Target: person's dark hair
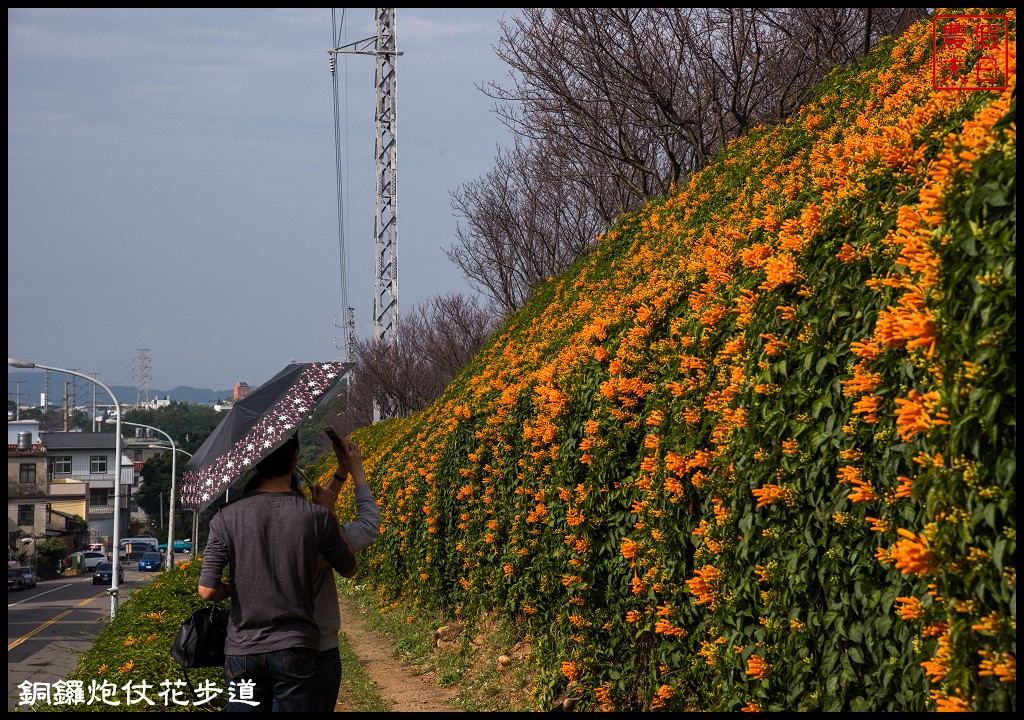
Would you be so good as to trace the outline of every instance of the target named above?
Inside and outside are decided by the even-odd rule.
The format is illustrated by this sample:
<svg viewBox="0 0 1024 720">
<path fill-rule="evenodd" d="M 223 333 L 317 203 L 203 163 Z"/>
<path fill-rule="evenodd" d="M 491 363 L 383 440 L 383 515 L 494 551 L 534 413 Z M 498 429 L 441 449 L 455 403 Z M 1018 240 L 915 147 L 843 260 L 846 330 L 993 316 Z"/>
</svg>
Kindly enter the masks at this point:
<svg viewBox="0 0 1024 720">
<path fill-rule="evenodd" d="M 243 494 L 257 491 L 261 485 L 263 478 L 260 474 L 254 474 L 247 482 L 243 490 Z M 295 473 L 293 471 L 291 479 L 291 491 L 302 494 L 296 471 Z"/>
<path fill-rule="evenodd" d="M 256 469 L 258 475 L 264 478 L 271 478 L 289 474 L 291 470 L 295 455 L 299 448 L 298 434 L 296 433 L 280 447 L 258 463 Z"/>
</svg>

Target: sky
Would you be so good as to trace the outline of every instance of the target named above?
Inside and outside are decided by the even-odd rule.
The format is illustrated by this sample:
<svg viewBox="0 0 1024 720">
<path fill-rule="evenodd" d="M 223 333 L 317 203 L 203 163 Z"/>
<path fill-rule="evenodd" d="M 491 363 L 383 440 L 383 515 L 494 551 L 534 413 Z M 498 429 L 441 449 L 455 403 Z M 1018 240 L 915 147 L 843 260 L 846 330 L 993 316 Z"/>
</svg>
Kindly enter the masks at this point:
<svg viewBox="0 0 1024 720">
<path fill-rule="evenodd" d="M 359 338 L 374 337 L 375 61 L 371 55 L 338 55 L 339 124 L 335 118 L 328 49 L 376 36 L 374 9 L 332 9 L 30 9 L 8 8 L 8 357 L 83 372 L 108 385 L 229 389 L 241 380 L 256 388 L 291 362 L 344 360 L 343 278 Z M 397 97 L 397 226 L 399 315 L 441 294 L 474 292 L 444 252 L 454 243 L 458 220 L 451 207 L 451 191 L 492 171 L 497 150 L 512 143 L 480 84 L 508 82 L 508 68 L 495 55 L 502 18 L 511 19 L 516 9 L 397 9 L 395 14 Z M 339 223 L 335 133 L 340 139 L 343 222 Z M 346 241 L 347 270 L 342 268 L 341 237 Z"/>
</svg>

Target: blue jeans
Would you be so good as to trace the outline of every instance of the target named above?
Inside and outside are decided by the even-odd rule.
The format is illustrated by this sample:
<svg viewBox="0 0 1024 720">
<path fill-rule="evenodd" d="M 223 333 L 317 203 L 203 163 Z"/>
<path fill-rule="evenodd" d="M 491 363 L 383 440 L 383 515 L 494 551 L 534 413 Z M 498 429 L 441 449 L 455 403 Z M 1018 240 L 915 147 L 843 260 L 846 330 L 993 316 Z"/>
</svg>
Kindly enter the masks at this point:
<svg viewBox="0 0 1024 720">
<path fill-rule="evenodd" d="M 225 708 L 226 712 L 269 712 L 275 700 L 281 712 L 313 712 L 321 710 L 323 696 L 317 672 L 318 651 L 314 649 L 290 648 L 284 650 L 246 655 L 230 655 L 226 657 L 224 671 L 225 680 L 228 687 L 229 701 Z"/>
<path fill-rule="evenodd" d="M 317 660 L 317 681 L 322 691 L 322 712 L 335 712 L 342 676 L 342 665 L 339 648 L 335 647 L 329 650 L 319 652 Z M 272 712 L 280 712 L 282 707 L 275 696 L 272 706 Z"/>
<path fill-rule="evenodd" d="M 322 711 L 334 713 L 337 702 L 342 678 L 342 664 L 338 647 L 318 653 L 318 682 L 321 687 L 323 702 Z"/>
</svg>

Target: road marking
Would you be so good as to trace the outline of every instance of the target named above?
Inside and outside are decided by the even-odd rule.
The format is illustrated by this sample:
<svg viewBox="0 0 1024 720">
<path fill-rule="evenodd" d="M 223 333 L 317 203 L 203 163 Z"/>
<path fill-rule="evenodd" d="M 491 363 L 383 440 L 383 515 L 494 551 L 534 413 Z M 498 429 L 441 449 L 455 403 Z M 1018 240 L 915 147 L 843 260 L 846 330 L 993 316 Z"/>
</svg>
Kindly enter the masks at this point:
<svg viewBox="0 0 1024 720">
<path fill-rule="evenodd" d="M 105 595 L 109 597 L 105 590 L 92 597 L 83 600 L 75 607 L 82 607 L 88 604 L 97 599 L 102 599 Z"/>
<path fill-rule="evenodd" d="M 24 598 L 23 600 L 8 604 L 8 608 L 21 604 L 30 600 L 35 600 L 40 597 L 44 595 L 55 591 L 61 589 L 72 586 L 70 582 L 39 593 L 29 598 Z"/>
<path fill-rule="evenodd" d="M 9 651 L 18 646 L 42 630 L 58 621 L 72 612 L 74 610 L 69 609 L 48 621 L 14 641 L 8 645 L 8 651 Z"/>
</svg>

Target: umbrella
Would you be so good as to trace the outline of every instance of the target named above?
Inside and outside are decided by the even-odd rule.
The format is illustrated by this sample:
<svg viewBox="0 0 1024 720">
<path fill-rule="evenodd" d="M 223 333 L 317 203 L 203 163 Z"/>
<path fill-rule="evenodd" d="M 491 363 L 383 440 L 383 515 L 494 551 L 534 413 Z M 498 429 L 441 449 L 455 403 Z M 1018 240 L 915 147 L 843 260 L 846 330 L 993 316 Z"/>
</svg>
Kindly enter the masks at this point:
<svg viewBox="0 0 1024 720">
<path fill-rule="evenodd" d="M 261 460 L 285 443 L 296 431 L 300 423 L 307 419 L 347 370 L 346 364 L 338 362 L 292 363 L 243 399 L 238 400 L 187 464 L 181 478 L 180 507 L 200 512 L 215 500 L 223 490 L 248 473 Z"/>
</svg>

